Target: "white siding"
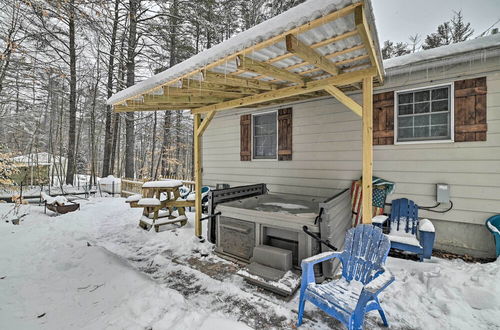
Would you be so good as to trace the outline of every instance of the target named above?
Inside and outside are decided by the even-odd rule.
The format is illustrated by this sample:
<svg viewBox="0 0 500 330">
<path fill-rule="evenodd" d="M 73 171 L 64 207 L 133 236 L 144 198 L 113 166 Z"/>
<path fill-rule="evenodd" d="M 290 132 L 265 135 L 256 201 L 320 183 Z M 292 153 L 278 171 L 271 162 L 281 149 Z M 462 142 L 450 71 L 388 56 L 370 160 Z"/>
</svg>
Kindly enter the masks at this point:
<svg viewBox="0 0 500 330">
<path fill-rule="evenodd" d="M 432 219 L 437 229 L 437 246 L 447 250 L 481 256 L 492 256 L 494 252 L 493 238 L 484 226 L 486 218 L 500 211 L 500 57 L 490 60 L 437 68 L 424 72 L 416 72 L 402 76 L 388 78 L 383 88 L 379 88 L 377 92 L 414 88 L 487 75 L 487 113 L 488 125 L 487 142 L 475 142 L 392 145 L 374 147 L 374 175 L 396 182 L 396 191 L 389 199 L 404 197 L 412 199 L 421 205 L 433 205 L 435 201 L 435 183 L 449 183 L 451 190 L 451 198 L 454 204 L 453 210 L 443 214 L 421 211 L 420 216 Z M 228 183 L 233 186 L 242 184 L 267 183 L 271 192 L 292 193 L 328 197 L 334 189 L 349 187 L 352 180 L 359 178 L 361 171 L 361 119 L 331 97 L 330 98 L 293 104 L 293 161 L 261 161 L 241 162 L 239 154 L 240 143 L 239 128 L 240 114 L 266 110 L 232 110 L 218 114 L 209 126 L 203 138 L 203 176 L 204 184 Z M 352 95 L 354 99 L 360 101 L 359 95 Z"/>
</svg>

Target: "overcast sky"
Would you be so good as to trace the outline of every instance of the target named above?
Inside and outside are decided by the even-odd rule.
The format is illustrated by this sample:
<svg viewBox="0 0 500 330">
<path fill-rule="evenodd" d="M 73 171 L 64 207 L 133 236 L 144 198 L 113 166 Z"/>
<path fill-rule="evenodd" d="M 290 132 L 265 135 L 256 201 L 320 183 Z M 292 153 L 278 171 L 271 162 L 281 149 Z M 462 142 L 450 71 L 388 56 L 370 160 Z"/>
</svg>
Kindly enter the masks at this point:
<svg viewBox="0 0 500 330">
<path fill-rule="evenodd" d="M 453 17 L 453 10 L 457 11 L 461 10 L 466 21 L 471 23 L 471 25 L 474 30 L 474 37 L 480 34 L 500 19 L 500 0 L 372 0 L 377 27 L 381 46 L 385 40 L 400 41 L 408 42 L 408 36 L 418 33 L 422 36 L 422 42 L 426 35 L 434 32 L 439 24 Z M 500 22 L 494 26 L 500 27 Z"/>
</svg>

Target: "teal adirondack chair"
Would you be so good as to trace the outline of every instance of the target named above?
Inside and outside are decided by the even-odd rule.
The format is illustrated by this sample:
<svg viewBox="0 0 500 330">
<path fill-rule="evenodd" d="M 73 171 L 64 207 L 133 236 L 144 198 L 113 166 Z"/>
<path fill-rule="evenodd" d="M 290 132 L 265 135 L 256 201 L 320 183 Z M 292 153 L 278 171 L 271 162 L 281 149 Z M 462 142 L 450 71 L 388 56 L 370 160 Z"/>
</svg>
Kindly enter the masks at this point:
<svg viewBox="0 0 500 330">
<path fill-rule="evenodd" d="M 486 224 L 487 228 L 493 235 L 495 240 L 496 246 L 496 257 L 498 258 L 500 255 L 500 214 L 491 217 L 487 219 Z"/>
<path fill-rule="evenodd" d="M 378 299 L 378 294 L 394 281 L 394 277 L 387 271 L 382 266 L 386 259 L 390 248 L 390 241 L 382 232 L 380 228 L 370 225 L 361 224 L 347 232 L 343 252 L 325 252 L 302 261 L 302 280 L 301 284 L 297 327 L 302 324 L 305 302 L 309 301 L 333 317 L 339 320 L 350 329 L 362 329 L 365 313 L 374 310 L 378 311 L 385 326 L 388 326 L 387 319 Z M 342 278 L 321 284 L 315 284 L 314 265 L 333 258 L 339 258 L 342 264 Z"/>
</svg>

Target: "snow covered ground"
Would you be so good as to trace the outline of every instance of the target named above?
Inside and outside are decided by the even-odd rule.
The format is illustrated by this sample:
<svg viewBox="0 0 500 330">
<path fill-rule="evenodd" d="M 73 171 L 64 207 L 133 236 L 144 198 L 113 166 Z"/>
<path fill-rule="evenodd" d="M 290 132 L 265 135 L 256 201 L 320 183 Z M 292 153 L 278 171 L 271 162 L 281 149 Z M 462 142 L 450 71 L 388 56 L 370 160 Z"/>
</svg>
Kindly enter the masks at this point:
<svg viewBox="0 0 500 330">
<path fill-rule="evenodd" d="M 249 328 L 292 328 L 296 320 L 297 296 L 287 301 L 245 283 L 236 273 L 239 267 L 212 254 L 212 245 L 206 242 L 201 243 L 194 239 L 192 222 L 183 228 L 156 233 L 144 231 L 137 226 L 141 210 L 129 208 L 122 198 L 95 198 L 82 202 L 81 211 L 59 216 L 43 213 L 43 206 L 23 206 L 21 212 L 29 212 L 19 226 L 14 226 L 3 217 L 12 208 L 12 204 L 0 204 L 0 328 L 5 329 L 241 329 Z M 469 264 L 459 260 L 452 261 L 435 258 L 423 263 L 389 257 L 387 267 L 396 276 L 396 282 L 382 294 L 381 299 L 392 329 L 500 329 L 500 261 L 488 264 Z M 304 329 L 342 328 L 339 324 L 308 304 L 306 310 Z M 366 328 L 381 328 L 377 313 L 372 312 L 367 319 Z"/>
</svg>

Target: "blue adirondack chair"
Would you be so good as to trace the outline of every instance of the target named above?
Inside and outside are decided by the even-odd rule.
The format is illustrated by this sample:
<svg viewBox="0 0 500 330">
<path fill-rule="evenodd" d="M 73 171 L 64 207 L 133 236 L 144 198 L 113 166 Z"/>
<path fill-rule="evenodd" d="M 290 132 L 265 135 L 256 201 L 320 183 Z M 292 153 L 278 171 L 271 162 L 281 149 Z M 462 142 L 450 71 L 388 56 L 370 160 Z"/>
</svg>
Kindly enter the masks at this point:
<svg viewBox="0 0 500 330">
<path fill-rule="evenodd" d="M 394 277 L 387 271 L 382 266 L 386 259 L 390 248 L 390 241 L 383 233 L 381 229 L 371 225 L 361 224 L 347 232 L 343 252 L 325 252 L 302 261 L 302 280 L 301 284 L 297 327 L 302 324 L 305 302 L 309 301 L 333 317 L 339 320 L 350 329 L 362 329 L 365 313 L 374 310 L 378 310 L 384 324 L 388 326 L 387 319 L 378 299 L 378 294 L 394 281 Z M 314 265 L 333 258 L 340 259 L 342 266 L 342 278 L 321 284 L 315 284 Z"/>
<path fill-rule="evenodd" d="M 486 224 L 487 227 L 490 232 L 494 235 L 496 246 L 496 257 L 498 258 L 500 255 L 500 214 L 491 217 L 487 219 Z"/>
<path fill-rule="evenodd" d="M 374 217 L 372 221 L 373 225 L 381 228 L 385 221 L 389 221 L 390 232 L 388 236 L 391 242 L 391 248 L 412 252 L 417 254 L 422 262 L 423 258 L 430 259 L 432 254 L 435 238 L 435 232 L 434 227 L 428 218 L 420 220 L 418 216 L 418 205 L 412 201 L 405 198 L 401 198 L 392 201 L 391 213 L 389 217 L 383 215 Z"/>
</svg>

